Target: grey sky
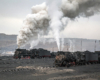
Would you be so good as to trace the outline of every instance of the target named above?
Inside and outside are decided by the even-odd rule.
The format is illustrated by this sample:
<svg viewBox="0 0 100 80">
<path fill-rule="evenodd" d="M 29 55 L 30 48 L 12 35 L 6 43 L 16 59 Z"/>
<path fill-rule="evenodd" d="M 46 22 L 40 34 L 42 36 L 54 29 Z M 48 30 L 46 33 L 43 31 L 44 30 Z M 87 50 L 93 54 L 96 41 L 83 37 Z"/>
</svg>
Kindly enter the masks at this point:
<svg viewBox="0 0 100 80">
<path fill-rule="evenodd" d="M 34 5 L 39 4 L 45 1 L 46 0 L 0 0 L 0 15 L 4 17 L 11 17 L 24 18 L 27 14 L 31 12 L 31 7 Z"/>
<path fill-rule="evenodd" d="M 34 5 L 43 3 L 44 1 L 48 1 L 46 0 L 0 0 L 0 33 L 13 34 L 18 34 L 18 32 L 20 29 L 23 23 L 23 19 L 25 18 L 27 14 L 31 13 L 31 7 Z M 100 13 L 97 14 L 89 18 L 85 18 L 81 17 L 76 19 L 76 20 L 72 21 L 71 20 L 65 29 L 62 33 L 63 33 L 64 37 L 79 38 L 83 38 L 96 39 L 100 39 Z M 49 3 L 52 0 L 48 0 Z"/>
<path fill-rule="evenodd" d="M 85 18 L 81 17 L 79 18 L 75 21 L 70 21 L 69 23 L 63 32 L 64 36 L 65 34 L 67 38 L 68 35 L 68 37 L 73 38 L 73 37 L 76 38 L 81 38 L 94 39 L 100 39 L 100 14 L 96 15 L 95 15 L 89 18 Z"/>
<path fill-rule="evenodd" d="M 46 0 L 0 0 L 0 33 L 13 34 L 18 34 L 18 32 L 20 29 L 23 22 L 23 20 L 26 16 L 27 14 L 31 13 L 31 8 L 33 5 L 40 4 Z"/>
</svg>

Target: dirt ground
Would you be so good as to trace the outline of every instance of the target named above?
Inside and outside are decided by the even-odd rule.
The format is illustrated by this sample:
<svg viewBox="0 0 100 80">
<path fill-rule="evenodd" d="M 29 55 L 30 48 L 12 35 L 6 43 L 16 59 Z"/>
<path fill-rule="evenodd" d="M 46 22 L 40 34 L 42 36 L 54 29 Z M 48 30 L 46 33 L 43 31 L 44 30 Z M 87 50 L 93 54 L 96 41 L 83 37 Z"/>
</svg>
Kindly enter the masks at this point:
<svg viewBox="0 0 100 80">
<path fill-rule="evenodd" d="M 14 59 L 10 58 L 12 59 L 6 59 L 0 60 L 0 80 L 100 80 L 100 64 L 93 64 L 81 66 L 73 66 L 68 68 L 66 67 L 52 67 L 54 66 L 53 61 L 54 63 L 54 58 L 50 58 L 36 59 L 28 59 L 24 60 Z"/>
</svg>

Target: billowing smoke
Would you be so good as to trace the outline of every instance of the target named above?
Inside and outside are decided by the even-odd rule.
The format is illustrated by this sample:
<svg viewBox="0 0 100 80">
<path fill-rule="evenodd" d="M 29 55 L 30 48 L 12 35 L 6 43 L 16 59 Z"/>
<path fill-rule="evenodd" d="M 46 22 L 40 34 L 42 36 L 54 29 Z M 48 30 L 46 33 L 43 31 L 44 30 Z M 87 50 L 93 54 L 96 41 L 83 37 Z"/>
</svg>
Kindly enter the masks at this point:
<svg viewBox="0 0 100 80">
<path fill-rule="evenodd" d="M 62 4 L 61 9 L 64 15 L 65 16 L 70 18 L 73 19 L 73 18 L 82 16 L 87 17 L 91 16 L 100 11 L 100 0 L 62 0 Z"/>
<path fill-rule="evenodd" d="M 34 46 L 38 45 L 38 44 L 40 40 L 40 36 L 38 34 L 38 38 L 34 40 L 30 43 L 30 48 L 31 50 Z"/>
<path fill-rule="evenodd" d="M 18 46 L 19 47 L 28 43 L 31 43 L 32 41 L 31 48 L 33 48 L 33 46 L 37 45 L 39 42 L 40 41 L 38 35 L 41 36 L 42 34 L 42 36 L 46 34 L 46 35 L 52 30 L 54 36 L 57 43 L 58 49 L 59 51 L 60 49 L 60 44 L 61 46 L 60 39 L 60 35 L 59 35 L 61 31 L 65 28 L 67 24 L 69 19 L 76 19 L 74 18 L 82 16 L 87 17 L 91 16 L 100 11 L 100 0 L 62 0 L 61 7 L 60 4 L 58 8 L 58 4 L 57 0 L 55 0 L 54 2 L 47 7 L 45 3 L 41 4 L 42 5 L 37 5 L 32 7 L 32 14 L 28 14 L 26 18 L 23 23 L 22 29 L 21 29 L 17 38 L 17 42 Z M 63 50 L 63 45 L 64 41 L 62 38 L 62 48 Z M 49 10 L 48 8 L 49 6 Z"/>
<path fill-rule="evenodd" d="M 43 4 L 34 6 L 32 8 L 32 14 L 28 14 L 26 18 L 23 23 L 22 29 L 21 29 L 17 38 L 17 42 L 18 46 L 19 47 L 26 44 L 31 42 L 32 40 L 34 44 L 34 40 L 38 40 L 38 35 L 49 33 L 48 32 L 49 21 L 48 8 L 44 2 Z"/>
<path fill-rule="evenodd" d="M 79 16 L 85 17 L 89 17 L 93 15 L 98 13 L 100 10 L 100 0 L 62 0 L 61 9 L 61 10 L 63 13 L 63 18 L 64 16 L 66 20 L 63 21 L 63 24 L 67 25 L 64 23 L 68 23 L 68 22 L 67 18 L 74 19 L 77 17 L 81 17 Z M 74 47 L 74 43 L 70 40 L 69 39 L 70 43 L 70 51 L 72 49 L 73 51 Z"/>
</svg>

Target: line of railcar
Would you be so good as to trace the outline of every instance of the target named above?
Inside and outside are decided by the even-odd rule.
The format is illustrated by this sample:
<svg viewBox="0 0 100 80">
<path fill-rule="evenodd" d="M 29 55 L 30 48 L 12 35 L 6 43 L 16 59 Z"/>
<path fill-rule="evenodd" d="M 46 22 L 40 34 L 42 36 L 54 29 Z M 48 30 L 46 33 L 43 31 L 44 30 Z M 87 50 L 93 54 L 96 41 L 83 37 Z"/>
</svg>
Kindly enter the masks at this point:
<svg viewBox="0 0 100 80">
<path fill-rule="evenodd" d="M 75 52 L 71 53 L 73 52 L 63 52 L 59 51 L 61 52 L 57 52 L 57 54 L 55 58 L 55 63 L 54 61 L 55 66 L 67 66 L 68 67 L 74 65 L 74 66 L 77 65 L 82 65 L 91 64 L 95 64 L 100 63 L 100 51 L 92 52 L 88 51 L 80 52 L 79 51 Z"/>
<path fill-rule="evenodd" d="M 94 64 L 100 63 L 100 51 L 91 52 L 89 51 L 79 52 L 81 51 L 73 52 L 67 52 L 59 51 L 55 53 L 54 52 L 50 53 L 50 51 L 40 48 L 38 49 L 33 49 L 29 50 L 23 49 L 17 49 L 16 48 L 15 53 L 13 57 L 16 59 L 28 59 L 33 58 L 31 59 L 38 58 L 46 58 L 44 57 L 48 58 L 52 58 L 51 57 L 55 58 L 55 63 L 54 61 L 55 66 L 67 66 L 68 67 L 74 65 L 83 65 L 88 64 L 92 64 L 96 63 Z"/>
<path fill-rule="evenodd" d="M 13 57 L 16 59 L 26 59 L 33 58 L 31 59 L 38 58 L 43 58 L 47 57 L 50 58 L 54 56 L 55 57 L 54 55 L 50 53 L 50 51 L 40 48 L 38 49 L 33 49 L 29 50 L 23 49 L 17 49 L 16 48 L 15 53 Z"/>
</svg>

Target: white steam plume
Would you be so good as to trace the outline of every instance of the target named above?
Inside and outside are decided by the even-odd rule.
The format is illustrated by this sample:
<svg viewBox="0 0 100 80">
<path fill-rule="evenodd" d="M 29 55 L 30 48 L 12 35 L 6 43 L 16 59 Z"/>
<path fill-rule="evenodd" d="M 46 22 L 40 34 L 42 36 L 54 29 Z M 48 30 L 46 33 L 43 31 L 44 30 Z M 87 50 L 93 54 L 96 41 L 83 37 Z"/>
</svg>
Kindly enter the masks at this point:
<svg viewBox="0 0 100 80">
<path fill-rule="evenodd" d="M 48 8 L 44 2 L 43 4 L 34 6 L 32 8 L 32 14 L 28 14 L 26 18 L 23 23 L 22 29 L 20 31 L 18 36 L 17 37 L 17 43 L 18 47 L 22 47 L 21 46 L 26 44 L 32 41 L 32 39 L 34 44 L 34 40 L 35 40 L 39 37 L 37 36 L 42 34 L 40 33 L 46 34 L 48 31 L 49 21 Z"/>
<path fill-rule="evenodd" d="M 49 12 L 51 20 L 50 23 L 50 28 L 52 29 L 56 42 L 57 42 L 58 50 L 60 50 L 60 38 L 59 40 L 60 36 L 59 35 L 61 30 L 63 27 L 61 20 L 61 19 L 63 15 L 64 14 L 60 11 L 59 10 L 59 9 L 56 3 L 58 2 L 56 1 L 52 3 L 49 8 Z"/>
<path fill-rule="evenodd" d="M 69 45 L 70 43 L 69 47 L 69 51 L 73 50 L 72 49 L 72 42 L 69 38 Z"/>
<path fill-rule="evenodd" d="M 64 17 L 61 19 L 61 21 L 63 25 L 62 29 L 65 30 L 63 29 L 67 26 L 69 19 L 70 18 Z M 61 51 L 63 51 L 64 47 L 64 39 L 63 34 L 61 34 L 62 38 L 61 39 Z"/>
<path fill-rule="evenodd" d="M 62 2 L 61 9 L 64 15 L 65 16 L 73 19 L 73 18 L 81 16 L 83 16 L 87 17 L 91 16 L 100 11 L 100 0 L 62 0 Z"/>
<path fill-rule="evenodd" d="M 72 40 L 73 47 L 71 48 L 73 48 L 72 52 L 76 51 L 75 50 L 75 40 Z"/>
<path fill-rule="evenodd" d="M 73 52 L 74 50 L 75 44 L 74 46 L 74 41 L 69 39 L 70 45 L 69 50 Z"/>
<path fill-rule="evenodd" d="M 64 47 L 64 38 L 61 38 L 61 51 L 63 51 Z"/>
<path fill-rule="evenodd" d="M 35 46 L 37 46 L 40 40 L 40 35 L 38 33 L 38 38 L 33 40 L 30 44 L 30 49 L 31 49 Z"/>
</svg>

